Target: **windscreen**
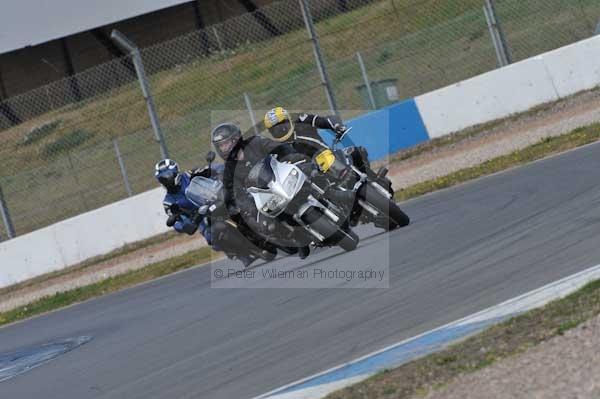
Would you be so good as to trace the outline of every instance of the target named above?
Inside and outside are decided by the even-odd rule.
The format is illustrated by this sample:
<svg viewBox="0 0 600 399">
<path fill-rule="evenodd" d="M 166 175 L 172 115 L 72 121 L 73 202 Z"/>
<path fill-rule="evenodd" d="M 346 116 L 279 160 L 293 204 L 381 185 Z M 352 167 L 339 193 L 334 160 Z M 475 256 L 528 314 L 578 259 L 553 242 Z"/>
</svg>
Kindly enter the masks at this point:
<svg viewBox="0 0 600 399">
<path fill-rule="evenodd" d="M 269 188 L 269 183 L 275 179 L 273 171 L 270 165 L 271 158 L 267 157 L 260 162 L 255 165 L 250 171 L 247 178 L 247 182 L 248 186 L 257 188 L 265 190 Z"/>
<path fill-rule="evenodd" d="M 198 176 L 193 179 L 186 190 L 186 197 L 191 201 L 198 206 L 200 206 L 215 202 L 221 198 L 223 185 L 221 181 L 215 180 L 209 178 Z"/>
</svg>

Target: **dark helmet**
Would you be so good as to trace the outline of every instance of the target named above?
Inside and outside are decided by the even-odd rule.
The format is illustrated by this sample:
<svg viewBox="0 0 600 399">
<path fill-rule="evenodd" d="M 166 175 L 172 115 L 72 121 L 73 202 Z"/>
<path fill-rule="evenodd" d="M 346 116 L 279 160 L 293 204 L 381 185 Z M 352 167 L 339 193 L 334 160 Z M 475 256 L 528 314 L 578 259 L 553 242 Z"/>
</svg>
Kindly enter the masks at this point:
<svg viewBox="0 0 600 399">
<path fill-rule="evenodd" d="M 164 159 L 155 164 L 155 176 L 161 185 L 162 185 L 166 188 L 168 192 L 175 192 L 179 189 L 181 182 L 181 175 L 179 172 L 179 168 L 178 164 L 174 161 L 169 159 Z"/>
<path fill-rule="evenodd" d="M 288 112 L 283 107 L 276 107 L 266 113 L 264 119 L 264 124 L 272 136 L 275 141 L 284 142 L 292 137 L 294 130 L 294 125 Z"/>
<path fill-rule="evenodd" d="M 211 134 L 211 140 L 215 150 L 223 160 L 227 160 L 231 152 L 235 146 L 242 137 L 241 129 L 233 123 L 223 123 L 214 128 Z"/>
</svg>

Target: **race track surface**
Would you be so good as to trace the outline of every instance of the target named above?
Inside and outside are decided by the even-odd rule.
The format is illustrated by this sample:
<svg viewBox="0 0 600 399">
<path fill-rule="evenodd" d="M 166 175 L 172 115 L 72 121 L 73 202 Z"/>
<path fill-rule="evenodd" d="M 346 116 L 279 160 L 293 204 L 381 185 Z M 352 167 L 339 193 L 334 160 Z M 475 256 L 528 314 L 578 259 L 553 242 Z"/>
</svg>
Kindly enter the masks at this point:
<svg viewBox="0 0 600 399">
<path fill-rule="evenodd" d="M 334 249 L 322 251 L 303 262 L 293 257 L 274 262 L 290 269 L 390 263 L 390 289 L 210 289 L 210 267 L 198 268 L 0 329 L 0 354 L 30 345 L 85 335 L 94 336 L 93 341 L 27 373 L 0 384 L 1 397 L 60 399 L 101 398 L 249 398 L 331 367 L 503 301 L 573 273 L 600 263 L 600 145 L 592 145 L 566 154 L 440 192 L 402 204 L 414 223 L 405 229 L 382 235 L 366 228 L 359 248 L 350 254 Z"/>
</svg>

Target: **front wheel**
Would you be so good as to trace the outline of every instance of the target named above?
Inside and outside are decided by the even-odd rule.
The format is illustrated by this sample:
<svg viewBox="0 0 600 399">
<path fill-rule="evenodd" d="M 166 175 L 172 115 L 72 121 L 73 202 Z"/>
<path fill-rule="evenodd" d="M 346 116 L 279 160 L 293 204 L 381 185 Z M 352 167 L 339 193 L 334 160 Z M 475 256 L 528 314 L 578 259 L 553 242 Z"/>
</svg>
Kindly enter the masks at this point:
<svg viewBox="0 0 600 399">
<path fill-rule="evenodd" d="M 374 187 L 372 182 L 369 182 L 361 187 L 359 196 L 369 205 L 374 208 L 379 212 L 381 217 L 387 218 L 387 222 L 383 227 L 387 230 L 391 230 L 395 228 L 407 226 L 410 222 L 410 218 L 405 214 L 393 200 L 385 196 Z"/>
<path fill-rule="evenodd" d="M 346 231 L 336 224 L 323 213 L 321 209 L 317 208 L 310 208 L 302 217 L 303 221 L 319 234 L 324 237 L 324 242 L 327 244 L 337 245 L 346 251 L 350 251 L 355 250 L 359 242 L 359 238 L 353 231 L 349 230 Z"/>
<path fill-rule="evenodd" d="M 336 244 L 347 252 L 352 251 L 356 248 L 359 242 L 359 236 L 351 230 L 344 230 L 338 227 L 338 237 L 341 237 L 340 241 Z"/>
</svg>

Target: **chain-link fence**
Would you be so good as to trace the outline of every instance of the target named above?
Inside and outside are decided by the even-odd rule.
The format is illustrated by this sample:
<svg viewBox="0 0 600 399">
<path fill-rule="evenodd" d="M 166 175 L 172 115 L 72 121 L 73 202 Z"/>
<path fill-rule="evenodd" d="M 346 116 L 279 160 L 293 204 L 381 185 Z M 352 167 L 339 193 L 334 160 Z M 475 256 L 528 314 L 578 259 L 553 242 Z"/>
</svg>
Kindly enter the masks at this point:
<svg viewBox="0 0 600 399">
<path fill-rule="evenodd" d="M 155 187 L 153 168 L 161 153 L 153 134 L 146 107 L 130 56 L 126 56 L 0 103 L 0 126 L 3 143 L 0 152 L 3 167 L 0 173 L 0 209 L 10 216 L 16 234 L 21 234 Z M 209 145 L 211 110 L 241 110 L 226 117 L 249 128 L 251 122 L 248 107 L 258 110 L 280 105 L 293 109 L 315 110 L 330 109 L 301 8 L 302 0 L 282 0 L 257 11 L 140 51 L 143 60 L 170 155 L 185 168 L 200 164 Z M 485 0 L 460 0 L 449 2 L 433 0 L 307 0 L 337 106 L 342 112 L 344 119 L 497 68 L 498 62 L 483 8 Z M 495 7 L 512 60 L 516 61 L 592 36 L 600 16 L 600 2 L 593 0 L 496 0 Z M 6 239 L 7 233 L 2 229 L 0 239 Z"/>
</svg>

